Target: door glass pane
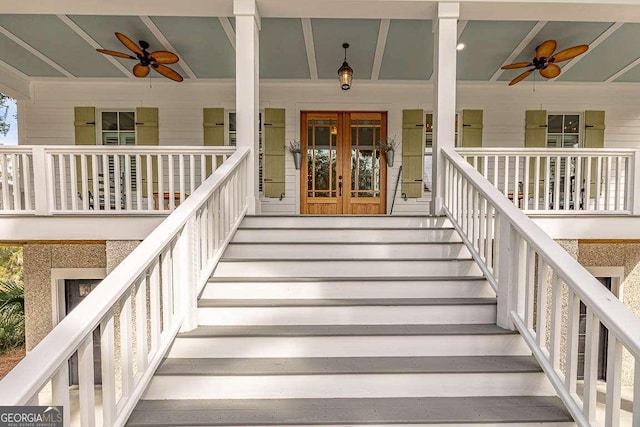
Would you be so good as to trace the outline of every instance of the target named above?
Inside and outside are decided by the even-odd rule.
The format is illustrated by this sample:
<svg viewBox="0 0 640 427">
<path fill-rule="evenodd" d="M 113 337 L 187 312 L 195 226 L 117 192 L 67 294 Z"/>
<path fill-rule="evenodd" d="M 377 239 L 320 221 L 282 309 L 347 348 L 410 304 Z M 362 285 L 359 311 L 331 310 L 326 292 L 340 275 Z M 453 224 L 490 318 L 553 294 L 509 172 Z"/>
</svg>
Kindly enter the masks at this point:
<svg viewBox="0 0 640 427">
<path fill-rule="evenodd" d="M 337 124 L 336 120 L 310 120 L 308 123 L 308 130 L 307 134 L 308 140 L 307 154 L 308 170 L 308 197 L 336 197 L 336 150 Z"/>
<path fill-rule="evenodd" d="M 351 198 L 364 197 L 379 197 L 380 183 L 380 153 L 378 145 L 380 138 L 380 120 L 352 120 L 351 125 Z"/>
</svg>

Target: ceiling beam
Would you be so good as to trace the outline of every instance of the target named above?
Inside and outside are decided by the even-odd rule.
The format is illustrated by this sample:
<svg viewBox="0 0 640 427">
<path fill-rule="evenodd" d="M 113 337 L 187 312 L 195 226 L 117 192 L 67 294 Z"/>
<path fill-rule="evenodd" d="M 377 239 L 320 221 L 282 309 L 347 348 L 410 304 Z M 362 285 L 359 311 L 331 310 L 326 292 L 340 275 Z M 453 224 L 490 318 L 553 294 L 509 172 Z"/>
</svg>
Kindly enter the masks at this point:
<svg viewBox="0 0 640 427">
<path fill-rule="evenodd" d="M 176 52 L 176 50 L 160 30 L 151 19 L 147 16 L 138 16 L 142 21 L 163 46 L 166 51 Z M 184 59 L 185 58 L 180 58 L 179 65 L 191 79 L 197 79 L 197 77 L 188 65 Z"/>
<path fill-rule="evenodd" d="M 57 15 L 58 18 L 83 39 L 91 46 L 95 49 L 102 49 L 102 46 L 98 43 L 81 28 L 72 20 L 68 16 L 64 15 Z M 130 70 L 125 67 L 118 61 L 113 57 L 109 55 L 103 55 L 105 59 L 106 59 L 126 76 L 131 78 L 135 78 L 134 77 Z"/>
<path fill-rule="evenodd" d="M 15 68 L 1 60 L 0 61 L 0 92 L 13 98 L 22 100 L 31 99 L 31 87 L 29 77 Z"/>
<path fill-rule="evenodd" d="M 382 63 L 383 56 L 385 49 L 388 34 L 390 23 L 390 19 L 381 19 L 380 22 L 379 32 L 377 41 L 375 54 L 373 63 L 371 79 L 375 81 L 379 79 L 379 75 Z"/>
<path fill-rule="evenodd" d="M 617 22 L 612 25 L 589 45 L 589 50 L 583 54 L 576 57 L 567 63 L 562 67 L 562 72 L 566 72 L 574 66 L 581 60 L 590 54 L 597 46 L 603 42 L 620 28 L 624 23 L 622 22 Z M 556 80 L 555 78 L 551 80 Z"/>
<path fill-rule="evenodd" d="M 318 75 L 315 50 L 311 20 L 308 18 L 301 18 L 302 26 L 307 56 L 308 65 L 310 74 L 312 80 L 318 80 Z"/>
<path fill-rule="evenodd" d="M 614 81 L 626 73 L 640 64 L 640 58 L 639 58 L 634 61 L 623 68 L 604 81 L 607 82 L 612 82 Z"/>
<path fill-rule="evenodd" d="M 219 21 L 233 49 L 235 50 L 236 46 L 236 35 L 232 25 L 228 17 L 218 17 Z"/>
<path fill-rule="evenodd" d="M 1 26 L 0 27 L 0 33 L 4 35 L 26 50 L 64 75 L 69 78 L 74 78 L 76 77 L 67 70 L 45 55 L 12 33 L 8 30 Z"/>
<path fill-rule="evenodd" d="M 507 65 L 513 63 L 520 54 L 524 49 L 537 35 L 546 24 L 546 21 L 539 21 L 529 32 L 516 47 L 513 51 L 506 59 L 502 64 L 500 68 L 495 72 L 489 80 L 491 82 L 497 81 L 499 77 L 503 74 L 504 70 L 501 69 L 502 66 Z"/>
</svg>

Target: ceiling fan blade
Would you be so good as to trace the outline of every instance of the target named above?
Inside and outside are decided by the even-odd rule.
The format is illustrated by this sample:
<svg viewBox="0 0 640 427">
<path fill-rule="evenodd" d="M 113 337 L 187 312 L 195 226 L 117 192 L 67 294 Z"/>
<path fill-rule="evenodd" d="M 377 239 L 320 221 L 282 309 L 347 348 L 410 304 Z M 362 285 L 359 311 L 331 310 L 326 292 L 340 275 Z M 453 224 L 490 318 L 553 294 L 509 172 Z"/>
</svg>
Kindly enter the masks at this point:
<svg viewBox="0 0 640 427">
<path fill-rule="evenodd" d="M 509 84 L 509 86 L 515 85 L 516 84 L 523 80 L 531 74 L 532 74 L 535 69 L 531 69 L 522 73 L 512 80 Z"/>
<path fill-rule="evenodd" d="M 167 51 L 155 51 L 150 54 L 150 57 L 154 59 L 156 63 L 161 64 L 173 64 L 179 62 L 179 57 L 175 53 Z"/>
<path fill-rule="evenodd" d="M 584 53 L 589 49 L 589 45 L 579 45 L 561 51 L 554 54 L 550 60 L 550 62 L 554 62 L 556 63 L 574 58 Z"/>
<path fill-rule="evenodd" d="M 129 54 L 116 51 L 101 49 L 96 49 L 98 52 L 116 57 L 131 59 L 136 59 L 135 57 Z"/>
<path fill-rule="evenodd" d="M 140 64 L 136 64 L 133 69 L 133 74 L 137 77 L 145 77 L 149 74 L 150 70 L 150 68 L 151 67 Z"/>
<path fill-rule="evenodd" d="M 557 46 L 557 42 L 554 40 L 548 40 L 539 45 L 536 49 L 536 58 L 550 58 L 555 50 Z"/>
<path fill-rule="evenodd" d="M 170 68 L 165 66 L 161 64 L 157 64 L 159 65 L 154 65 L 153 68 L 160 74 L 170 79 L 178 82 L 182 82 L 183 81 L 183 77 L 178 73 Z"/>
<path fill-rule="evenodd" d="M 557 65 L 553 63 L 549 63 L 546 67 L 546 68 L 540 70 L 540 75 L 544 77 L 549 79 L 554 78 L 560 75 L 561 71 L 561 68 Z"/>
<path fill-rule="evenodd" d="M 118 38 L 123 45 L 133 52 L 141 56 L 144 56 L 142 51 L 138 45 L 126 36 L 124 34 L 117 32 L 115 32 L 116 37 Z"/>
<path fill-rule="evenodd" d="M 530 62 L 520 62 L 518 63 L 514 63 L 500 67 L 504 70 L 513 69 L 523 68 L 527 67 L 535 65 L 534 64 Z"/>
</svg>

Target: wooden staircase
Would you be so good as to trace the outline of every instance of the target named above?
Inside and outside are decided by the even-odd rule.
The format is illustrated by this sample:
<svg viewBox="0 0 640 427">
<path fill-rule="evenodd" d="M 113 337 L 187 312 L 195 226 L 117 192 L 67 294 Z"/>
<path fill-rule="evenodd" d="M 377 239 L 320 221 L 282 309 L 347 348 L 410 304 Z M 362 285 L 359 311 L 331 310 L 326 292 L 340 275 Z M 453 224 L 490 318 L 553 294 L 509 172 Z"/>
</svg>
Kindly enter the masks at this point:
<svg viewBox="0 0 640 427">
<path fill-rule="evenodd" d="M 573 421 L 518 333 L 496 327 L 496 300 L 494 292 L 447 219 L 439 217 L 246 217 L 199 299 L 198 329 L 179 335 L 130 418 L 128 426 L 404 425 L 493 426 L 574 426 Z"/>
</svg>

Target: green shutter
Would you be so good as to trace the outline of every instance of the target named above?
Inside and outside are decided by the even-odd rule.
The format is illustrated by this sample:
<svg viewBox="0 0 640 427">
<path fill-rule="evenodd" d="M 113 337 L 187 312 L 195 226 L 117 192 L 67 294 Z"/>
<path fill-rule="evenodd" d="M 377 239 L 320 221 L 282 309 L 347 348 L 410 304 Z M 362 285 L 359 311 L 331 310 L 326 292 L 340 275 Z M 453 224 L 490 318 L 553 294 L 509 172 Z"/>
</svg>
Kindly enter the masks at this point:
<svg viewBox="0 0 640 427">
<path fill-rule="evenodd" d="M 547 146 L 547 110 L 527 110 L 525 113 L 525 147 L 535 148 Z M 544 198 L 544 179 L 546 167 L 545 162 L 541 159 L 539 176 L 541 181 L 538 182 L 540 195 Z M 534 194 L 535 189 L 534 185 L 535 177 L 534 164 L 530 167 L 529 178 L 529 193 Z"/>
<path fill-rule="evenodd" d="M 224 108 L 203 108 L 203 128 L 204 146 L 224 146 L 224 131 L 225 113 Z M 208 177 L 212 172 L 211 160 L 207 158 L 206 167 L 206 173 Z M 217 166 L 222 165 L 222 159 L 218 159 Z"/>
<path fill-rule="evenodd" d="M 263 132 L 264 154 L 264 169 L 263 173 L 264 183 L 264 197 L 279 197 L 285 193 L 285 109 L 276 109 L 268 108 L 264 110 L 264 128 Z"/>
<path fill-rule="evenodd" d="M 483 117 L 483 110 L 463 110 L 463 123 L 461 147 L 482 147 Z"/>
<path fill-rule="evenodd" d="M 585 125 L 584 148 L 604 148 L 605 117 L 605 111 L 585 111 L 585 120 L 584 118 Z M 596 191 L 596 185 L 597 165 L 595 161 L 592 161 L 591 170 L 591 177 L 590 194 L 594 195 Z M 583 168 L 586 167 L 583 163 Z"/>
<path fill-rule="evenodd" d="M 96 114 L 95 107 L 74 107 L 75 145 L 96 145 L 97 140 L 96 131 Z M 77 176 L 76 180 L 78 193 L 82 193 L 81 161 L 79 157 L 76 160 L 76 166 Z M 92 163 L 91 158 L 87 158 L 88 191 L 91 191 L 93 180 Z M 86 196 L 81 194 L 81 197 Z"/>
<path fill-rule="evenodd" d="M 149 146 L 155 146 L 159 145 L 158 116 L 158 108 L 140 107 L 136 109 L 135 117 L 136 123 L 136 145 Z M 141 170 L 142 192 L 145 196 L 147 193 L 147 169 L 146 158 L 143 157 L 141 163 Z M 158 183 L 158 165 L 156 157 L 152 158 L 152 169 L 153 191 L 157 193 Z"/>
<path fill-rule="evenodd" d="M 402 149 L 402 192 L 408 197 L 418 198 L 422 196 L 423 181 L 424 141 L 424 110 L 403 110 Z"/>
</svg>

